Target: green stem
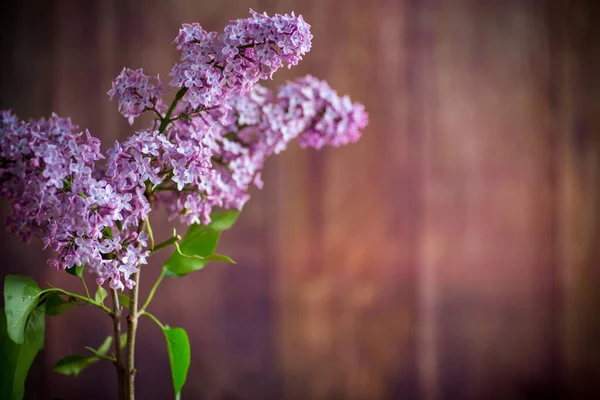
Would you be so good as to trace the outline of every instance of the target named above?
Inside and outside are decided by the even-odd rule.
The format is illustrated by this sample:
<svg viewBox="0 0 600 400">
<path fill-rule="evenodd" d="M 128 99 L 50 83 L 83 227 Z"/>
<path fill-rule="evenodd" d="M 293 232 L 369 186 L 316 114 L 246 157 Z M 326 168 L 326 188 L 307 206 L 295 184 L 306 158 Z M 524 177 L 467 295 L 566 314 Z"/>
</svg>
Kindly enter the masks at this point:
<svg viewBox="0 0 600 400">
<path fill-rule="evenodd" d="M 93 355 L 99 358 L 110 361 L 114 363 L 116 362 L 116 359 L 112 357 L 104 355 L 99 353 L 94 349 L 90 347 L 86 346 L 83 347 L 95 354 Z"/>
<path fill-rule="evenodd" d="M 109 308 L 91 299 L 92 298 L 82 296 L 75 293 L 65 291 L 65 290 L 57 288 L 50 288 L 50 289 L 43 290 L 41 294 L 49 293 L 53 292 L 57 292 L 63 295 L 77 299 L 96 307 L 102 310 L 111 316 L 114 314 Z"/>
<path fill-rule="evenodd" d="M 117 372 L 118 384 L 118 395 L 119 400 L 125 400 L 124 372 L 124 368 L 122 356 L 121 330 L 120 326 L 121 310 L 117 290 L 111 289 L 112 301 L 114 314 L 113 319 L 113 329 L 115 340 L 115 355 L 114 364 Z"/>
<path fill-rule="evenodd" d="M 158 287 L 165 275 L 165 271 L 166 270 L 162 269 L 160 274 L 150 291 L 150 292 L 146 300 L 142 306 L 140 310 L 140 314 L 144 314 L 144 313 L 146 309 L 149 305 L 153 298 L 156 291 Z"/>
<path fill-rule="evenodd" d="M 166 128 L 170 122 L 170 118 L 176 106 L 179 101 L 184 96 L 188 89 L 187 87 L 183 86 L 177 93 L 172 103 L 160 124 L 159 129 L 158 128 L 159 133 L 163 133 Z"/>
<path fill-rule="evenodd" d="M 90 296 L 89 291 L 84 278 L 83 277 L 82 275 L 80 278 L 84 287 L 86 294 L 87 297 L 91 299 Z"/>
<path fill-rule="evenodd" d="M 137 272 L 131 275 L 134 282 L 134 286 L 131 290 L 129 301 L 129 314 L 127 318 L 128 325 L 127 340 L 127 346 L 125 379 L 126 383 L 125 387 L 127 400 L 135 400 L 135 376 L 136 372 L 135 365 L 135 351 L 136 333 L 140 311 L 138 307 L 139 294 L 140 268 Z M 158 130 L 159 133 L 163 133 L 170 122 L 170 118 L 174 111 L 178 102 L 182 99 L 188 89 L 182 86 L 177 93 L 167 112 L 161 121 Z M 147 218 L 145 223 L 140 226 L 139 232 L 146 227 L 142 225 L 147 225 L 150 236 L 151 234 L 152 247 L 154 250 L 154 241 L 150 226 Z M 147 200 L 151 204 L 151 195 Z"/>
<path fill-rule="evenodd" d="M 177 235 L 168 239 L 163 242 L 162 242 L 155 246 L 151 252 L 151 253 L 155 253 L 164 248 L 177 242 L 181 240 L 181 236 Z"/>
<path fill-rule="evenodd" d="M 203 261 L 223 261 L 233 263 L 235 263 L 232 259 L 227 256 L 216 254 L 212 254 L 208 256 L 205 257 L 197 255 L 189 255 L 182 252 L 181 250 L 178 242 L 174 242 L 174 244 L 179 255 L 185 258 Z"/>
<path fill-rule="evenodd" d="M 145 310 L 143 314 L 140 315 L 145 316 L 146 316 L 150 318 L 152 320 L 163 330 L 165 329 L 165 326 L 152 314 L 146 311 Z"/>
<path fill-rule="evenodd" d="M 146 217 L 146 227 L 148 234 L 150 238 L 151 244 L 151 251 L 153 251 L 155 247 L 155 242 L 153 232 L 150 223 L 148 214 Z"/>
<path fill-rule="evenodd" d="M 199 109 L 188 114 L 183 113 L 176 117 L 169 120 L 171 121 L 168 122 L 173 122 L 182 119 L 188 119 L 192 116 L 201 114 L 203 112 L 209 111 L 214 109 L 218 107 L 214 106 L 213 107 L 203 108 Z"/>
<path fill-rule="evenodd" d="M 163 117 L 162 116 L 156 108 L 155 104 L 153 107 L 149 108 L 146 109 L 152 111 L 157 115 L 158 119 L 160 119 L 162 122 Z"/>
<path fill-rule="evenodd" d="M 128 324 L 128 338 L 126 364 L 126 380 L 127 400 L 135 400 L 135 377 L 136 371 L 134 362 L 135 356 L 135 345 L 138 317 L 138 307 L 139 289 L 140 271 L 132 275 L 134 285 L 131 291 L 129 303 L 129 314 L 127 318 Z"/>
</svg>

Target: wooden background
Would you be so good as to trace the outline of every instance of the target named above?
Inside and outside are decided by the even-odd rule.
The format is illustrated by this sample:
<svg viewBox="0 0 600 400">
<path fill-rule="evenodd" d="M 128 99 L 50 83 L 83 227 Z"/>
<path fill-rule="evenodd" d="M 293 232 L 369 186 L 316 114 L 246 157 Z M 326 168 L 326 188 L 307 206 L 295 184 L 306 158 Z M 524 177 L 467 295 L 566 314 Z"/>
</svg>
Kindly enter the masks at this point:
<svg viewBox="0 0 600 400">
<path fill-rule="evenodd" d="M 11 108 L 23 118 L 59 112 L 103 139 L 105 148 L 132 132 L 105 94 L 123 65 L 166 75 L 178 56 L 171 43 L 181 23 L 198 21 L 209 30 L 221 30 L 229 19 L 246 16 L 249 7 L 263 12 L 300 12 L 313 27 L 314 49 L 298 67 L 277 74 L 276 83 L 308 73 L 327 79 L 334 87 L 366 105 L 371 122 L 359 144 L 318 152 L 293 148 L 267 163 L 264 191 L 255 191 L 236 227 L 225 235 L 220 250 L 238 260 L 238 266 L 213 266 L 184 280 L 167 280 L 159 290 L 152 310 L 166 323 L 187 328 L 192 343 L 192 364 L 183 396 L 188 399 L 380 400 L 387 399 L 573 399 L 598 397 L 600 389 L 600 212 L 600 60 L 599 11 L 595 1 L 446 0 L 298 0 L 44 1 L 3 2 L 0 8 L 0 108 Z M 97 364 L 76 379 L 53 374 L 49 369 L 59 358 L 99 343 L 110 331 L 110 321 L 98 312 L 77 310 L 48 322 L 46 348 L 34 365 L 26 393 L 28 399 L 114 399 L 115 387 L 113 366 Z M 144 320 L 139 343 L 138 398 L 161 399 L 172 396 L 167 354 L 160 330 Z M 1 273 L 28 273 L 40 281 L 78 289 L 77 281 L 45 265 L 46 254 L 1 231 Z M 156 275 L 164 254 L 142 272 L 143 293 Z M 154 228 L 165 238 L 169 233 L 161 212 Z"/>
</svg>

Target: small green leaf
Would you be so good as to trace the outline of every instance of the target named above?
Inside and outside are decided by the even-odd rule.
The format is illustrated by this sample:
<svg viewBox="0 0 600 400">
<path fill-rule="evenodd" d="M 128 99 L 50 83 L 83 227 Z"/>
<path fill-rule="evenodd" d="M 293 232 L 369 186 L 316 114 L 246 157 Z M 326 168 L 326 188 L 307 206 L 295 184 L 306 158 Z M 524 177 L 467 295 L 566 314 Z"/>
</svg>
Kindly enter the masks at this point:
<svg viewBox="0 0 600 400">
<path fill-rule="evenodd" d="M 30 314 L 36 307 L 41 290 L 36 282 L 30 277 L 23 275 L 7 275 L 5 279 L 4 289 L 5 309 L 8 336 L 17 344 L 23 344 L 25 336 L 24 333 L 26 323 Z"/>
<path fill-rule="evenodd" d="M 53 366 L 53 370 L 58 373 L 65 375 L 72 375 L 77 377 L 82 371 L 84 369 L 100 360 L 98 355 L 102 356 L 106 355 L 109 350 L 113 340 L 112 336 L 108 336 L 96 351 L 91 348 L 87 348 L 95 354 L 93 356 L 71 355 L 60 360 Z"/>
<path fill-rule="evenodd" d="M 54 371 L 60 374 L 78 376 L 81 371 L 87 367 L 93 364 L 99 360 L 99 358 L 95 356 L 70 355 L 58 361 L 53 367 L 53 371 Z"/>
<path fill-rule="evenodd" d="M 181 328 L 168 328 L 163 329 L 167 341 L 169 357 L 175 393 L 176 398 L 180 398 L 181 391 L 186 380 L 187 374 L 190 364 L 190 349 L 189 340 L 186 332 Z"/>
<path fill-rule="evenodd" d="M 121 305 L 126 308 L 129 308 L 129 297 L 120 293 L 119 292 L 118 297 L 120 302 L 120 306 Z"/>
<path fill-rule="evenodd" d="M 112 336 L 108 336 L 104 341 L 99 347 L 97 350 L 92 348 L 86 347 L 89 350 L 96 355 L 98 355 L 103 356 L 107 354 L 112 344 L 113 338 Z"/>
<path fill-rule="evenodd" d="M 69 274 L 75 276 L 82 277 L 84 266 L 84 264 L 78 266 L 74 266 L 66 270 Z"/>
<path fill-rule="evenodd" d="M 104 303 L 104 301 L 108 295 L 107 291 L 101 286 L 98 286 L 97 290 L 94 297 L 96 302 L 103 305 Z"/>
<path fill-rule="evenodd" d="M 235 221 L 239 213 L 236 210 L 231 212 L 217 213 L 211 214 L 212 222 L 208 225 L 192 224 L 176 250 L 166 262 L 163 267 L 167 276 L 184 276 L 191 272 L 201 269 L 206 265 L 208 261 L 232 261 L 229 257 L 216 255 L 213 254 L 216 249 L 222 231 L 230 228 Z M 216 256 L 212 259 L 209 259 L 213 256 Z"/>
<path fill-rule="evenodd" d="M 60 295 L 56 294 L 55 295 L 51 295 L 48 299 L 46 303 L 46 315 L 52 316 L 56 316 L 61 314 L 74 307 L 81 305 L 73 301 L 67 301 L 63 299 Z"/>
<path fill-rule="evenodd" d="M 113 337 L 109 335 L 99 347 L 97 351 L 97 353 L 101 354 L 102 355 L 106 355 L 110 349 L 112 343 Z"/>
<path fill-rule="evenodd" d="M 0 372 L 0 398 L 10 400 L 19 400 L 23 398 L 25 381 L 31 365 L 37 354 L 44 346 L 45 317 L 44 314 L 45 306 L 43 304 L 32 312 L 30 314 L 25 327 L 24 344 L 16 344 L 7 334 L 7 325 L 4 310 L 0 310 L 0 353 L 2 358 Z"/>
</svg>

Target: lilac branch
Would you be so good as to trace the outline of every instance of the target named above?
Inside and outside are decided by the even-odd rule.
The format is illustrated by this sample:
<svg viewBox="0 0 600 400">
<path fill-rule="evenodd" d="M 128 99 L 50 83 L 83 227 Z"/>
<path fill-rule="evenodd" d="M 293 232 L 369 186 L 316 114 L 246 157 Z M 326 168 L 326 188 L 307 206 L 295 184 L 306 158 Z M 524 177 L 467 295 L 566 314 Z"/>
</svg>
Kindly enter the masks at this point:
<svg viewBox="0 0 600 400">
<path fill-rule="evenodd" d="M 125 373 L 122 356 L 121 330 L 120 326 L 121 310 L 117 290 L 111 289 L 114 316 L 113 314 L 113 330 L 115 341 L 115 358 L 114 362 L 117 373 L 119 400 L 125 400 L 125 387 L 124 385 L 125 381 L 124 376 Z"/>
</svg>

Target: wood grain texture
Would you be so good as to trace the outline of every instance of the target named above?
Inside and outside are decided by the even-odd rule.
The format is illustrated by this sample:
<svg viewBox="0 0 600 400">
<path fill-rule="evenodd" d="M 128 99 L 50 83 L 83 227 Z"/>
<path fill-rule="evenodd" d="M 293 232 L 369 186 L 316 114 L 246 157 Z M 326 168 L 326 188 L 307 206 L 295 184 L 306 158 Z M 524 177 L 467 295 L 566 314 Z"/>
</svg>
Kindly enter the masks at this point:
<svg viewBox="0 0 600 400">
<path fill-rule="evenodd" d="M 308 73 L 328 80 L 338 91 L 366 104 L 371 124 L 358 144 L 315 152 L 293 147 L 266 163 L 264 191 L 255 190 L 236 227 L 224 235 L 220 250 L 239 262 L 234 266 L 215 265 L 184 280 L 165 280 L 151 308 L 166 323 L 188 329 L 192 346 L 192 363 L 183 396 L 192 399 L 273 399 L 306 400 L 595 398 L 600 390 L 599 248 L 600 226 L 600 38 L 595 22 L 600 19 L 600 8 L 594 1 L 358 0 L 140 1 L 72 1 L 8 3 L 0 5 L 1 108 L 11 108 L 24 119 L 59 112 L 102 139 L 105 149 L 132 131 L 105 94 L 123 65 L 161 75 L 164 81 L 178 56 L 171 43 L 181 23 L 198 21 L 208 30 L 220 30 L 228 20 L 244 16 L 249 8 L 270 13 L 297 11 L 313 26 L 314 48 L 296 68 L 279 72 L 271 86 Z M 97 364 L 77 379 L 52 374 L 49 369 L 59 358 L 100 342 L 110 331 L 110 321 L 90 310 L 77 310 L 48 321 L 46 346 L 27 383 L 27 399 L 105 399 L 115 397 L 113 366 Z M 170 398 L 172 389 L 163 334 L 147 321 L 140 323 L 138 393 L 141 398 Z M 77 290 L 77 282 L 45 265 L 48 253 L 35 250 L 0 230 L 1 273 L 28 273 L 36 279 Z M 143 269 L 142 294 L 147 292 L 166 253 Z M 163 211 L 157 211 L 153 225 L 158 238 L 168 238 L 170 225 Z"/>
</svg>

